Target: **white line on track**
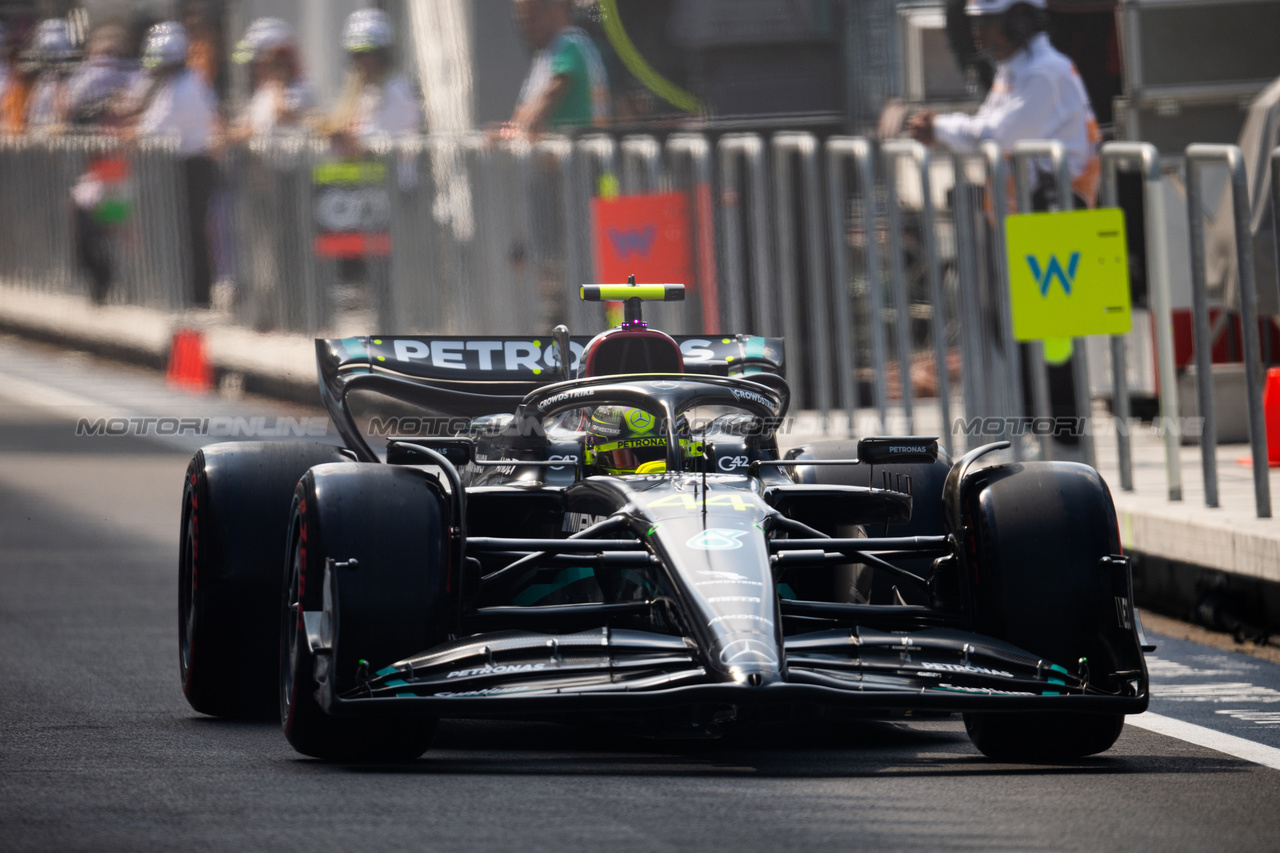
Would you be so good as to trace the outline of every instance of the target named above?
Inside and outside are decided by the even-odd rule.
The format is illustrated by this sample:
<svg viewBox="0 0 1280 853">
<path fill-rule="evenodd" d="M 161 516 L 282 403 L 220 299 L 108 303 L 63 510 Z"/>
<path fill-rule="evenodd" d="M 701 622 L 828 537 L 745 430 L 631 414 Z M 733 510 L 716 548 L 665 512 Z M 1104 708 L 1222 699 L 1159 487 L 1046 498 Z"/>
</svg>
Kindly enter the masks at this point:
<svg viewBox="0 0 1280 853">
<path fill-rule="evenodd" d="M 1126 724 L 1207 748 L 1274 769 L 1280 769 L 1280 749 L 1256 743 L 1241 737 L 1223 733 L 1201 726 L 1149 712 L 1138 715 L 1127 716 Z"/>
</svg>

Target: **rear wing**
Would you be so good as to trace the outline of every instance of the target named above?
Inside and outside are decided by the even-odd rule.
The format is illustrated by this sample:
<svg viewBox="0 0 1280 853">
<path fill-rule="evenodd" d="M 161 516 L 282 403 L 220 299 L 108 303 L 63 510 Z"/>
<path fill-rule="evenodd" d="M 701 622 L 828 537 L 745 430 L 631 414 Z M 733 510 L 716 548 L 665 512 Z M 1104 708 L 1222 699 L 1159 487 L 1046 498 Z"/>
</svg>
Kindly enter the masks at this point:
<svg viewBox="0 0 1280 853">
<path fill-rule="evenodd" d="M 491 386 L 493 394 L 522 393 L 560 379 L 558 348 L 553 337 L 377 336 L 317 340 L 317 356 L 322 377 L 325 373 L 374 372 L 426 380 L 433 384 L 456 384 Z M 783 373 L 783 339 L 740 334 L 715 336 L 674 336 L 682 352 L 686 373 L 715 375 L 739 375 L 762 372 Z M 576 371 L 581 356 L 591 337 L 575 336 L 570 339 L 570 369 Z"/>
</svg>

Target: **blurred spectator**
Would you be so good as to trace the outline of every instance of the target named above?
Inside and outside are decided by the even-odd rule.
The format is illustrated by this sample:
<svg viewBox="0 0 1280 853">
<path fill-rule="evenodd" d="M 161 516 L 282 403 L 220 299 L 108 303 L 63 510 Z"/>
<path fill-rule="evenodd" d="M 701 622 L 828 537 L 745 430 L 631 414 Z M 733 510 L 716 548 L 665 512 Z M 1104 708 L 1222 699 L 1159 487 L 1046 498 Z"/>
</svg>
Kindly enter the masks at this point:
<svg viewBox="0 0 1280 853">
<path fill-rule="evenodd" d="M 136 64 L 124 58 L 128 39 L 127 33 L 119 25 L 104 25 L 91 32 L 86 45 L 86 58 L 72 74 L 66 86 L 65 105 L 65 120 L 72 126 L 88 129 L 112 123 L 116 104 L 135 82 L 137 71 Z"/>
<path fill-rule="evenodd" d="M 0 94 L 0 133 L 21 134 L 25 129 L 27 105 L 35 78 L 38 72 L 38 65 L 31 54 L 24 49 L 27 41 L 26 34 L 15 28 L 8 35 L 4 47 L 5 63 L 7 70 L 4 87 Z"/>
<path fill-rule="evenodd" d="M 516 19 L 522 35 L 536 51 L 518 97 L 512 116 L 505 129 L 519 133 L 531 133 L 591 126 L 601 127 L 608 123 L 610 110 L 608 80 L 600 53 L 586 32 L 573 24 L 570 0 L 514 0 Z"/>
<path fill-rule="evenodd" d="M 152 27 L 147 36 L 142 59 L 145 74 L 135 89 L 136 136 L 143 138 L 176 138 L 183 161 L 186 185 L 187 212 L 192 254 L 192 302 L 197 307 L 209 307 L 212 276 L 207 231 L 207 218 L 210 197 L 217 183 L 217 167 L 209 152 L 216 126 L 216 108 L 213 93 L 201 77 L 186 66 L 188 43 L 184 27 L 176 22 L 163 22 Z"/>
<path fill-rule="evenodd" d="M 7 53 L 7 32 L 2 22 L 0 22 L 0 94 L 2 94 L 7 83 L 9 69 L 9 65 Z"/>
<path fill-rule="evenodd" d="M 342 153 L 351 154 L 378 135 L 403 135 L 418 132 L 422 126 L 422 113 L 419 99 L 404 76 L 394 70 L 392 59 L 393 32 L 388 15 L 379 9 L 363 9 L 349 15 L 344 28 L 341 44 L 349 59 L 351 68 L 331 122 L 335 144 Z"/>
<path fill-rule="evenodd" d="M 229 134 L 232 141 L 242 141 L 254 136 L 265 136 L 291 129 L 300 129 L 306 112 L 315 106 L 313 93 L 303 74 L 292 28 L 284 21 L 277 18 L 261 18 L 254 21 L 238 44 L 234 58 L 237 63 L 250 65 L 253 93 L 244 111 Z"/>
<path fill-rule="evenodd" d="M 215 18 L 210 14 L 206 3 L 196 0 L 192 0 L 183 6 L 182 24 L 186 32 L 188 43 L 187 67 L 194 71 L 217 96 L 223 95 L 224 85 L 222 70 L 222 40 L 219 26 Z"/>
<path fill-rule="evenodd" d="M 33 58 L 39 68 L 26 107 L 26 127 L 28 131 L 53 132 L 61 126 L 64 120 L 66 79 L 70 69 L 73 52 L 69 29 L 65 19 L 53 18 L 41 22 L 36 30 L 31 47 Z"/>
</svg>

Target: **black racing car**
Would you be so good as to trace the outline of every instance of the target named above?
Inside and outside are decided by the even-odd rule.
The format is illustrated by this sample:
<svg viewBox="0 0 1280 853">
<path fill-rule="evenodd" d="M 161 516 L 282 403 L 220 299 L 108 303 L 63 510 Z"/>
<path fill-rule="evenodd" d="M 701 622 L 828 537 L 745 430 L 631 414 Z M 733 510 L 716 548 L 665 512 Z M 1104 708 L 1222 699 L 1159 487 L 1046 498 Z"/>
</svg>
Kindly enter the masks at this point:
<svg viewBox="0 0 1280 853">
<path fill-rule="evenodd" d="M 1057 758 L 1098 753 L 1115 743 L 1127 714 L 1145 711 L 1149 690 L 1130 578 L 1108 489 L 1094 468 L 1063 462 L 1012 462 L 993 443 L 951 461 L 931 437 L 879 437 L 809 444 L 780 455 L 776 434 L 789 408 L 779 340 L 742 335 L 672 338 L 640 320 L 641 298 L 682 298 L 680 286 L 584 287 L 585 298 L 627 299 L 627 322 L 592 339 L 571 339 L 561 326 L 552 339 L 388 336 L 317 340 L 321 394 L 346 445 L 227 442 L 202 449 L 189 465 L 183 499 L 180 577 L 180 658 L 184 691 L 194 709 L 217 716 L 280 712 L 286 737 L 303 754 L 332 759 L 391 760 L 415 757 L 427 749 L 439 718 L 600 719 L 643 735 L 713 735 L 746 720 L 795 720 L 842 713 L 961 712 L 977 749 L 1001 758 Z"/>
</svg>

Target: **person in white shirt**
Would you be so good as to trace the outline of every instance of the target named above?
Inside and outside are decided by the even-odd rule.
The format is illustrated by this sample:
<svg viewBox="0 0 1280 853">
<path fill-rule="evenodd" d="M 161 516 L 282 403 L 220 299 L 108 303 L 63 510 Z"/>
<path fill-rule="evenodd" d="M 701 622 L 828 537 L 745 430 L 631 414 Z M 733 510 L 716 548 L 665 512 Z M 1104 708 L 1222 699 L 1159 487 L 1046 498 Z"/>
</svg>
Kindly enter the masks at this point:
<svg viewBox="0 0 1280 853">
<path fill-rule="evenodd" d="M 86 43 L 86 57 L 71 75 L 67 83 L 65 120 L 69 125 L 84 130 L 91 130 L 111 123 L 118 100 L 133 87 L 137 74 L 136 65 L 123 59 L 128 38 L 125 30 L 121 26 L 108 24 L 97 28 L 89 36 Z"/>
<path fill-rule="evenodd" d="M 41 22 L 34 35 L 32 51 L 41 69 L 35 83 L 26 107 L 26 125 L 29 131 L 46 133 L 57 132 L 64 122 L 66 109 L 66 80 L 70 70 L 73 51 L 66 19 L 52 18 Z"/>
<path fill-rule="evenodd" d="M 306 130 L 302 122 L 307 112 L 316 106 L 311 86 L 303 74 L 292 27 L 282 19 L 265 17 L 253 21 L 238 45 L 233 58 L 239 64 L 249 63 L 253 85 L 253 94 L 229 136 L 234 141 Z"/>
<path fill-rule="evenodd" d="M 958 113 L 938 115 L 926 110 L 912 117 L 907 126 L 908 133 L 925 145 L 941 144 L 959 153 L 973 153 L 983 141 L 992 140 L 1008 153 L 1019 140 L 1058 140 L 1063 144 L 1070 168 L 1075 208 L 1095 205 L 1100 175 L 1100 133 L 1083 83 L 1071 60 L 1052 47 L 1045 31 L 1047 0 L 968 0 L 966 7 L 977 48 L 988 53 L 998 66 L 990 93 L 974 116 Z M 1078 444 L 1074 378 L 1070 359 L 1048 367 L 1050 407 L 1055 420 L 1055 438 L 1066 444 Z M 1044 211 L 1058 206 L 1056 195 L 1066 189 L 1054 186 L 1047 163 L 1036 163 L 1032 173 L 1033 209 Z M 1033 414 L 1029 360 L 1024 346 L 1022 385 L 1027 414 Z"/>
<path fill-rule="evenodd" d="M 209 202 L 218 181 L 217 164 L 209 154 L 217 128 L 217 110 L 213 92 L 199 75 L 186 67 L 188 43 L 184 27 L 176 22 L 163 22 L 152 27 L 147 37 L 141 62 L 146 72 L 135 93 L 137 117 L 133 132 L 138 138 L 174 139 L 183 161 L 191 251 L 192 285 L 189 292 L 194 307 L 209 307 L 212 281 L 212 272 L 207 226 Z"/>
<path fill-rule="evenodd" d="M 1073 192 L 1088 206 L 1094 205 L 1100 176 L 1099 144 L 1102 139 L 1083 83 L 1071 60 L 1052 47 L 1044 31 L 1047 0 L 969 0 L 966 7 L 978 49 L 987 52 L 998 64 L 991 91 L 975 115 L 956 113 L 937 115 L 925 109 L 908 121 L 908 131 L 918 140 L 930 146 L 936 142 L 958 153 L 974 153 L 982 142 L 992 140 L 1007 152 L 1020 140 L 1059 140 L 1064 146 L 1071 171 Z M 1037 189 L 1041 182 L 1036 174 Z"/>
<path fill-rule="evenodd" d="M 344 27 L 342 45 L 351 62 L 351 71 L 332 119 L 334 141 L 338 148 L 351 154 L 354 147 L 367 147 L 369 142 L 380 136 L 404 136 L 420 131 L 423 123 L 420 99 L 404 76 L 394 71 L 391 55 L 394 36 L 389 17 L 379 9 L 362 9 L 351 14 Z"/>
<path fill-rule="evenodd" d="M 176 22 L 165 22 L 153 26 L 148 34 L 142 60 L 145 73 L 135 89 L 139 112 L 135 129 L 137 136 L 143 138 L 174 138 L 181 154 L 192 156 L 206 153 L 211 146 L 216 128 L 217 110 L 213 92 L 199 76 L 185 66 L 188 43 L 184 28 Z"/>
</svg>

